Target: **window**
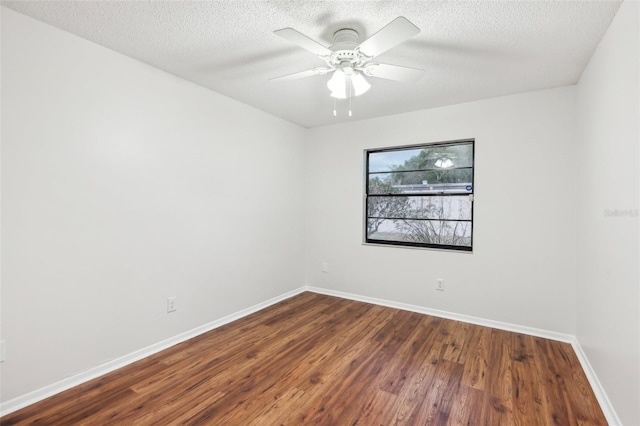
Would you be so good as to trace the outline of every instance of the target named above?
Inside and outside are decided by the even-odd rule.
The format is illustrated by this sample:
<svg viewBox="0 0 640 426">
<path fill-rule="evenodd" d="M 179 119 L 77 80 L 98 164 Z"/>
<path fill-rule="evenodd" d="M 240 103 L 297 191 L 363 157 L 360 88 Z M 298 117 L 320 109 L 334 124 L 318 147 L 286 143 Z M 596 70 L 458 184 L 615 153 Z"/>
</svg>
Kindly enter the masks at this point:
<svg viewBox="0 0 640 426">
<path fill-rule="evenodd" d="M 366 164 L 365 225 L 365 243 L 471 251 L 473 230 L 474 156 L 474 140 L 429 144 L 365 151 Z"/>
</svg>

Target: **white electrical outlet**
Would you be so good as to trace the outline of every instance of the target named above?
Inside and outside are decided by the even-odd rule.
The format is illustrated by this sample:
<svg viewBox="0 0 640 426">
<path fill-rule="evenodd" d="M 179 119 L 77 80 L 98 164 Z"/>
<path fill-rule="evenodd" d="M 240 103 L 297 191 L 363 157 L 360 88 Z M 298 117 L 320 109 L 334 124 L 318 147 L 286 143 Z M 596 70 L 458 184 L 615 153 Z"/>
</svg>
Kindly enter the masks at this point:
<svg viewBox="0 0 640 426">
<path fill-rule="evenodd" d="M 177 310 L 176 301 L 176 297 L 168 297 L 167 302 L 167 313 L 173 312 Z"/>
<path fill-rule="evenodd" d="M 436 290 L 440 291 L 444 291 L 444 279 L 437 279 L 436 282 Z"/>
<path fill-rule="evenodd" d="M 0 362 L 4 362 L 6 359 L 6 341 L 4 340 L 0 340 Z"/>
<path fill-rule="evenodd" d="M 323 262 L 322 265 L 322 272 L 327 273 L 328 273 L 328 264 L 327 262 Z"/>
</svg>

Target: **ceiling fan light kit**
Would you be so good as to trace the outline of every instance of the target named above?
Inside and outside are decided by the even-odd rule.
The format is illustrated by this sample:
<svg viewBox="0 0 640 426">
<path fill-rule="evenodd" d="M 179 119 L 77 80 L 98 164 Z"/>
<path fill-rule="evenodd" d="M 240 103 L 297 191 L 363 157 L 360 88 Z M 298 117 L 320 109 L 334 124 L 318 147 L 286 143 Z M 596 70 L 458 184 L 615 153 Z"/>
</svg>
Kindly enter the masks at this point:
<svg viewBox="0 0 640 426">
<path fill-rule="evenodd" d="M 345 69 L 337 69 L 327 83 L 327 87 L 332 91 L 330 96 L 339 99 L 345 99 L 349 96 L 358 96 L 369 90 L 371 86 L 361 74 L 351 68 Z"/>
<path fill-rule="evenodd" d="M 435 167 L 440 168 L 449 168 L 453 166 L 453 162 L 450 158 L 444 157 L 445 158 L 440 158 L 435 161 Z"/>
<path fill-rule="evenodd" d="M 334 43 L 328 48 L 291 28 L 287 28 L 275 31 L 275 34 L 316 55 L 325 62 L 326 67 L 320 67 L 271 79 L 278 81 L 283 81 L 333 73 L 327 84 L 330 91 L 330 96 L 336 99 L 349 99 L 353 96 L 359 96 L 367 92 L 372 86 L 364 77 L 365 76 L 403 82 L 415 82 L 424 74 L 424 70 L 396 65 L 369 62 L 374 58 L 419 33 L 419 28 L 403 17 L 399 17 L 358 45 L 359 35 L 357 31 L 347 28 L 336 31 L 333 36 Z M 334 115 L 336 115 L 336 110 L 334 105 Z M 348 114 L 351 116 L 351 107 Z"/>
</svg>

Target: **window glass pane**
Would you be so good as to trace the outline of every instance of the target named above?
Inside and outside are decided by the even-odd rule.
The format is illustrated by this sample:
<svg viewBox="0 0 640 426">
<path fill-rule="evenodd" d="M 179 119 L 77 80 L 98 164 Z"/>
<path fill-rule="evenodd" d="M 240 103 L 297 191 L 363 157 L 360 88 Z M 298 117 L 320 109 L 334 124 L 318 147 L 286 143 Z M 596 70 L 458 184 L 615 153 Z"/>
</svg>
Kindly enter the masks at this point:
<svg viewBox="0 0 640 426">
<path fill-rule="evenodd" d="M 473 146 L 470 142 L 466 144 L 461 144 L 438 146 L 427 148 L 427 152 L 426 157 L 430 160 L 425 162 L 429 168 L 448 168 L 473 167 Z"/>
<path fill-rule="evenodd" d="M 368 210 L 367 214 L 369 218 L 388 219 L 438 219 L 461 220 L 471 220 L 472 204 L 468 196 L 431 196 L 427 197 L 417 196 L 370 196 L 368 199 Z"/>
<path fill-rule="evenodd" d="M 366 156 L 366 194 L 365 240 L 369 242 L 392 242 L 399 245 L 433 247 L 441 246 L 445 248 L 470 251 L 472 238 L 473 202 L 468 195 L 473 194 L 474 144 L 473 140 L 449 142 L 367 151 Z"/>
<path fill-rule="evenodd" d="M 367 224 L 367 238 L 371 240 L 375 240 L 418 243 L 427 244 L 463 246 L 471 247 L 471 236 L 472 226 L 471 222 L 461 221 L 417 220 L 408 219 L 394 220 L 387 219 L 383 220 L 368 219 Z"/>
<path fill-rule="evenodd" d="M 418 157 L 423 150 L 424 149 L 409 149 L 405 150 L 390 151 L 378 152 L 369 153 L 369 172 L 379 172 L 392 171 L 399 167 L 401 167 L 412 159 Z"/>
<path fill-rule="evenodd" d="M 463 192 L 471 192 L 471 188 L 466 188 L 472 186 L 472 169 L 467 169 L 435 170 L 415 172 L 401 172 L 379 173 L 369 175 L 369 194 L 420 193 L 440 193 Z"/>
<path fill-rule="evenodd" d="M 473 166 L 473 145 L 470 143 L 457 143 L 459 144 L 437 145 L 416 149 L 411 149 L 393 150 L 369 153 L 369 173 L 398 171 L 440 169 L 444 170 L 448 169 Z"/>
</svg>

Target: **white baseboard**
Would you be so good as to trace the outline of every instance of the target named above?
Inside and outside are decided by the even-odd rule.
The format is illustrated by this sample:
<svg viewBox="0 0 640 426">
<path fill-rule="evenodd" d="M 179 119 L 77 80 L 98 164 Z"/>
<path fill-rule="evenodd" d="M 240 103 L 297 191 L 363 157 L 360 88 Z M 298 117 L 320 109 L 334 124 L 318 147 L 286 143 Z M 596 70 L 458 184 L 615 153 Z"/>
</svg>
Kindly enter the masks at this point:
<svg viewBox="0 0 640 426">
<path fill-rule="evenodd" d="M 570 343 L 574 350 L 609 424 L 614 425 L 622 425 L 602 386 L 575 336 L 513 324 L 444 311 L 408 304 L 311 286 L 304 286 L 206 324 L 100 365 L 78 374 L 13 399 L 0 403 L 0 416 L 5 415 L 88 381 L 118 369 L 199 335 L 246 316 L 279 302 L 306 291 L 410 311 L 468 323 Z"/>
<path fill-rule="evenodd" d="M 312 292 L 368 303 L 439 317 L 498 329 L 513 332 L 559 341 L 571 344 L 590 384 L 609 425 L 613 426 L 622 425 L 612 405 L 578 341 L 575 336 L 561 333 L 476 317 L 432 309 L 424 307 L 392 301 L 310 286 L 306 286 L 306 290 Z"/>
<path fill-rule="evenodd" d="M 474 324 L 538 337 L 570 343 L 574 342 L 575 336 L 529 327 L 460 314 L 392 301 L 364 296 L 316 287 L 307 287 L 308 291 L 374 304 L 408 311 Z"/>
<path fill-rule="evenodd" d="M 116 370 L 144 358 L 204 333 L 241 318 L 296 295 L 307 289 L 301 287 L 221 318 L 177 335 L 92 368 L 88 370 L 56 382 L 7 401 L 0 403 L 0 417 L 8 414 L 78 385 Z"/>
<path fill-rule="evenodd" d="M 588 380 L 594 392 L 602 410 L 610 426 L 622 426 L 622 423 L 614 409 L 599 380 L 588 359 L 577 338 L 573 339 L 572 346 L 578 358 Z"/>
</svg>

